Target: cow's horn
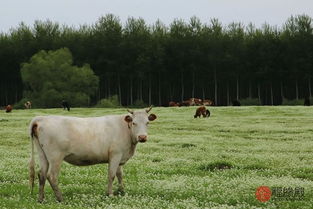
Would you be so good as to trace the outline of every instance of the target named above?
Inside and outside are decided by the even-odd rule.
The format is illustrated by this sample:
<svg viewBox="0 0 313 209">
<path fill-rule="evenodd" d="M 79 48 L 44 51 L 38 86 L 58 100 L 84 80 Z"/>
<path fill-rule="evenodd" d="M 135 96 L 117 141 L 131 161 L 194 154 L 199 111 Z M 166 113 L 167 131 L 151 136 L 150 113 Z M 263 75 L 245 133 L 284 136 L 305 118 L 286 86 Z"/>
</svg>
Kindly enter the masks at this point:
<svg viewBox="0 0 313 209">
<path fill-rule="evenodd" d="M 152 105 L 148 108 L 150 109 L 146 109 L 146 112 L 149 113 L 151 111 L 152 107 Z"/>
<path fill-rule="evenodd" d="M 134 113 L 134 112 L 128 109 L 127 110 L 128 112 L 132 114 Z"/>
</svg>

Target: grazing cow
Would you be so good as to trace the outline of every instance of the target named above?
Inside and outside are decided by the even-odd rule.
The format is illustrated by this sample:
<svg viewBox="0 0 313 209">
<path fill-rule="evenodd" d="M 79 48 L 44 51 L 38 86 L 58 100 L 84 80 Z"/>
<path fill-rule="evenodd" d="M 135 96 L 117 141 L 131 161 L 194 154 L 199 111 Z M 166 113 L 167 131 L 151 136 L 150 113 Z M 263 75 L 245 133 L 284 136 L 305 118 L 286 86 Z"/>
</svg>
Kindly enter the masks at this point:
<svg viewBox="0 0 313 209">
<path fill-rule="evenodd" d="M 211 100 L 203 100 L 203 105 L 208 106 L 214 106 L 214 102 Z"/>
<path fill-rule="evenodd" d="M 12 112 L 13 106 L 11 105 L 7 105 L 5 108 L 6 113 L 8 113 Z"/>
<path fill-rule="evenodd" d="M 58 201 L 62 201 L 63 199 L 58 186 L 58 174 L 63 160 L 71 164 L 79 166 L 84 166 L 104 163 L 108 163 L 108 188 L 107 192 L 109 196 L 113 196 L 112 185 L 115 175 L 119 183 L 119 189 L 123 192 L 122 167 L 134 154 L 136 146 L 139 142 L 146 142 L 148 137 L 147 128 L 149 121 L 154 121 L 157 117 L 153 114 L 148 114 L 152 107 L 148 109 L 135 111 L 129 111 L 130 114 L 114 115 L 99 117 L 84 118 L 60 116 L 38 116 L 33 119 L 30 124 L 30 132 L 32 149 L 29 167 L 29 172 L 31 189 L 33 190 L 35 174 L 34 147 L 35 143 L 39 157 L 40 166 L 39 181 L 39 196 L 38 201 L 42 202 L 44 198 L 44 187 L 47 178 Z"/>
<path fill-rule="evenodd" d="M 210 115 L 210 111 L 208 109 L 207 110 L 205 106 L 200 106 L 202 107 L 198 107 L 196 110 L 196 114 L 195 112 L 194 118 L 201 117 L 201 115 L 204 117 L 209 117 Z"/>
<path fill-rule="evenodd" d="M 62 107 L 63 107 L 65 111 L 66 108 L 69 112 L 70 111 L 70 107 L 69 103 L 65 100 L 62 100 Z"/>
<path fill-rule="evenodd" d="M 304 102 L 304 106 L 310 106 L 310 99 L 309 98 L 305 98 Z"/>
<path fill-rule="evenodd" d="M 232 102 L 233 106 L 241 106 L 241 103 L 237 100 L 233 100 Z"/>
<path fill-rule="evenodd" d="M 24 105 L 26 109 L 31 109 L 31 105 L 32 105 L 30 101 L 27 101 Z"/>
</svg>

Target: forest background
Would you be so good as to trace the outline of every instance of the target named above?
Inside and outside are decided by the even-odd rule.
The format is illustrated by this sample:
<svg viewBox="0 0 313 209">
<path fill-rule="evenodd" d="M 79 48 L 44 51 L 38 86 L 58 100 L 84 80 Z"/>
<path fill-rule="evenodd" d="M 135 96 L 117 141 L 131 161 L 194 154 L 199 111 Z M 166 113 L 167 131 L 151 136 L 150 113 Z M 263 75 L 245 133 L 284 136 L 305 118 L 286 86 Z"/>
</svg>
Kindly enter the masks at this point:
<svg viewBox="0 0 313 209">
<path fill-rule="evenodd" d="M 144 19 L 130 18 L 123 24 L 117 16 L 108 13 L 92 25 L 83 25 L 77 28 L 48 21 L 37 21 L 31 26 L 22 23 L 16 28 L 12 28 L 9 32 L 0 34 L 0 105 L 20 103 L 26 100 L 34 90 L 22 76 L 21 69 L 31 62 L 31 58 L 39 53 L 51 53 L 56 50 L 63 49 L 69 53 L 68 58 L 70 63 L 77 69 L 86 68 L 91 69 L 97 78 L 93 78 L 92 88 L 85 92 L 81 88 L 76 91 L 84 92 L 82 99 L 77 101 L 73 106 L 93 106 L 100 103 L 105 99 L 115 98 L 118 105 L 133 106 L 143 104 L 159 106 L 167 105 L 169 101 L 181 101 L 193 97 L 214 100 L 216 105 L 230 105 L 232 100 L 241 100 L 244 104 L 259 105 L 303 104 L 303 99 L 312 97 L 311 82 L 313 74 L 313 27 L 312 18 L 307 15 L 290 16 L 282 26 L 272 26 L 266 23 L 260 28 L 256 28 L 253 24 L 245 25 L 234 22 L 228 25 L 224 25 L 217 19 L 213 19 L 208 23 L 203 23 L 196 17 L 192 17 L 188 23 L 177 18 L 168 26 L 159 21 L 149 26 Z M 44 102 L 33 105 L 37 107 L 55 107 L 60 104 Z M 62 94 L 63 88 L 59 88 L 47 95 L 59 94 L 68 99 Z M 38 78 L 35 71 L 34 78 Z"/>
</svg>

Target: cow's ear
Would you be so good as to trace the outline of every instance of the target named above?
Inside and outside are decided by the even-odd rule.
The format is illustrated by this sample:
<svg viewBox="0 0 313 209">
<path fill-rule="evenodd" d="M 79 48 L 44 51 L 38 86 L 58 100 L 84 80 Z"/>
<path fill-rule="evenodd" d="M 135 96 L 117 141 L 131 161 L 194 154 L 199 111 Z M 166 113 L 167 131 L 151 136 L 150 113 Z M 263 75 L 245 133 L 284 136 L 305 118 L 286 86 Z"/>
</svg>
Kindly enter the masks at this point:
<svg viewBox="0 0 313 209">
<path fill-rule="evenodd" d="M 148 117 L 149 121 L 152 121 L 156 119 L 158 117 L 154 114 L 150 114 Z"/>
<path fill-rule="evenodd" d="M 125 116 L 124 120 L 128 123 L 132 122 L 132 117 L 128 115 L 126 116 Z"/>
</svg>

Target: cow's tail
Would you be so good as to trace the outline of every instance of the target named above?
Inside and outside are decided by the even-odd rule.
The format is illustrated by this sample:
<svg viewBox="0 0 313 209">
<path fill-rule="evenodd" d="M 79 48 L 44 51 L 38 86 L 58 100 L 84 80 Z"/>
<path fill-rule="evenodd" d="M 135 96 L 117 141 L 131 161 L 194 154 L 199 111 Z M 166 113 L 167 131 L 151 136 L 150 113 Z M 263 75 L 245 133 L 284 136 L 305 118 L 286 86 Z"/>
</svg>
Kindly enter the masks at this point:
<svg viewBox="0 0 313 209">
<path fill-rule="evenodd" d="M 35 136 L 36 138 L 38 137 L 37 133 L 37 129 L 38 125 L 33 120 L 30 125 L 30 131 L 31 149 L 31 155 L 29 163 L 29 182 L 31 189 L 31 195 L 33 192 L 35 176 L 35 168 L 34 151 L 34 140 Z"/>
</svg>

